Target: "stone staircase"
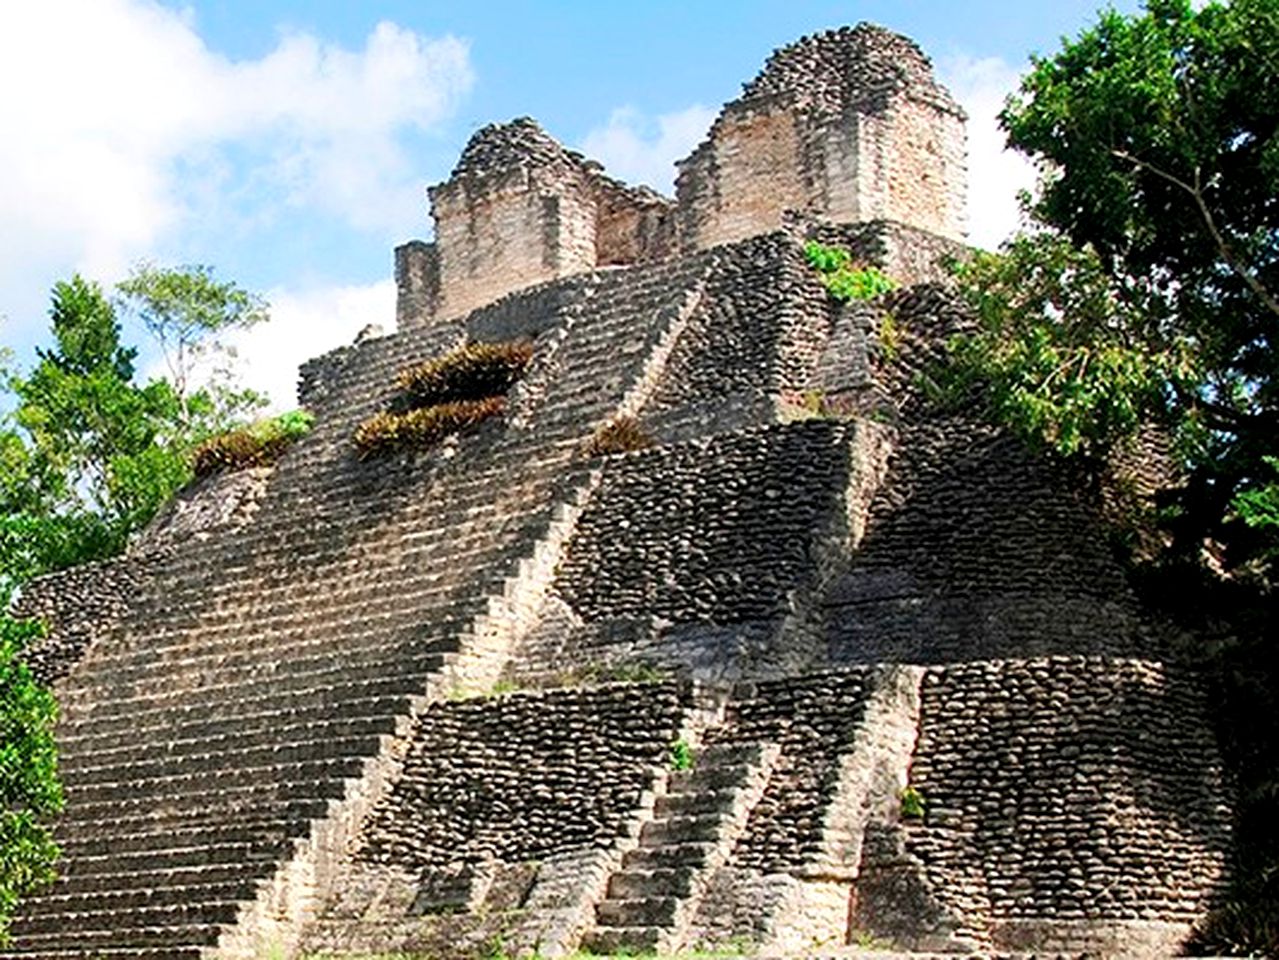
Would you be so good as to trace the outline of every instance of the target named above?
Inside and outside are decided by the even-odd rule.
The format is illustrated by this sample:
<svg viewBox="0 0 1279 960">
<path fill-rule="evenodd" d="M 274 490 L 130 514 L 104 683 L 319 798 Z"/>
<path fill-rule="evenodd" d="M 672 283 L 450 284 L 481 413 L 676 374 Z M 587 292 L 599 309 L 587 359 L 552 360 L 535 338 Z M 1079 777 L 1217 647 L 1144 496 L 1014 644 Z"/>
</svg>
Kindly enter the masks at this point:
<svg viewBox="0 0 1279 960">
<path fill-rule="evenodd" d="M 68 800 L 56 834 L 64 853 L 55 885 L 24 903 L 1 958 L 251 956 L 276 933 L 287 944 L 326 870 L 404 750 L 404 735 L 431 697 L 495 680 L 504 652 L 545 592 L 558 556 L 599 474 L 576 458 L 583 439 L 661 372 L 650 359 L 687 306 L 701 267 L 606 272 L 595 281 L 595 295 L 573 306 L 550 374 L 520 424 L 489 424 L 445 454 L 409 466 L 360 464 L 348 452 L 353 426 L 384 402 L 396 368 L 455 342 L 456 331 L 427 331 L 369 342 L 345 364 L 317 413 L 317 428 L 279 464 L 251 524 L 176 552 L 141 584 L 118 630 L 93 642 L 59 687 L 61 772 Z"/>
<path fill-rule="evenodd" d="M 587 949 L 600 953 L 647 951 L 672 952 L 685 946 L 682 938 L 716 870 L 726 862 L 738 838 L 745 830 L 751 809 L 760 799 L 779 754 L 777 745 L 757 743 L 716 743 L 697 750 L 691 769 L 671 771 L 664 793 L 656 798 L 652 819 L 642 826 L 637 847 L 625 853 L 620 869 L 609 880 L 606 897 L 596 908 L 596 927 L 585 939 Z"/>
</svg>

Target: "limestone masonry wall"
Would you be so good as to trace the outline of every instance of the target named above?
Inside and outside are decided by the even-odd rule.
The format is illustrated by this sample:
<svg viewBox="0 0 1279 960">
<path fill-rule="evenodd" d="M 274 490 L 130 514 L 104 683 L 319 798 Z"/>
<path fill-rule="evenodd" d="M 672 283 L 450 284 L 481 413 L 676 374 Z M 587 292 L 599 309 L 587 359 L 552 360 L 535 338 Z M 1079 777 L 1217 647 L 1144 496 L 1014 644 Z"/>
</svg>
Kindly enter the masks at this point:
<svg viewBox="0 0 1279 960">
<path fill-rule="evenodd" d="M 667 258 L 673 250 L 671 203 L 649 189 L 629 187 L 603 175 L 598 165 L 562 147 L 529 118 L 483 128 L 470 140 L 449 180 L 430 189 L 431 211 L 435 226 L 435 243 L 410 242 L 396 249 L 397 319 L 401 327 L 459 317 L 508 293 L 551 279 L 587 271 L 599 266 L 635 263 Z"/>
<path fill-rule="evenodd" d="M 676 738 L 683 707 L 675 684 L 655 686 L 624 685 L 582 690 L 568 689 L 437 704 L 420 716 L 412 747 L 396 787 L 368 821 L 360 859 L 433 871 L 461 862 L 475 864 L 494 859 L 510 862 L 532 861 L 577 848 L 612 845 L 640 805 L 641 793 L 652 788 L 655 772 L 667 763 L 670 743 Z"/>
<path fill-rule="evenodd" d="M 731 622 L 774 619 L 784 614 L 789 594 L 813 574 L 817 562 L 815 538 L 840 518 L 843 484 L 848 468 L 848 451 L 840 424 L 817 422 L 660 449 L 610 462 L 600 488 L 578 524 L 577 533 L 557 575 L 556 588 L 586 621 L 648 614 L 674 621 Z"/>
<path fill-rule="evenodd" d="M 708 139 L 680 164 L 677 185 L 681 242 L 687 250 L 733 241 L 781 226 L 785 210 L 810 212 L 844 223 L 890 218 L 957 240 L 964 236 L 966 194 L 964 115 L 947 92 L 934 81 L 929 62 L 912 42 L 878 28 L 863 25 L 807 38 L 774 53 L 757 79 L 745 85 L 742 97 L 726 106 L 712 127 Z"/>
</svg>

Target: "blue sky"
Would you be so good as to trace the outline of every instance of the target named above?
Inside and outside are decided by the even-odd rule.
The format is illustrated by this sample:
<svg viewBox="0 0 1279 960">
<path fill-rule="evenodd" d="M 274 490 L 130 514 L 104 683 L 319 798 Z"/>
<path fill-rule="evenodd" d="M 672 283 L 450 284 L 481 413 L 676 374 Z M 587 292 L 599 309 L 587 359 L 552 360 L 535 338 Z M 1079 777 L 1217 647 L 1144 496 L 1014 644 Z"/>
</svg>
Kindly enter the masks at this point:
<svg viewBox="0 0 1279 960">
<path fill-rule="evenodd" d="M 202 0 L 186 4 L 136 0 L 44 0 L 4 5 L 0 21 L 0 296 L 0 341 L 25 358 L 46 335 L 49 286 L 77 270 L 110 286 L 135 262 L 203 263 L 272 300 L 274 320 L 239 343 L 247 378 L 287 407 L 297 362 L 348 341 L 369 322 L 392 327 L 391 247 L 409 238 L 430 236 L 423 188 L 446 177 L 466 139 L 482 124 L 531 114 L 561 141 L 599 157 L 616 176 L 670 190 L 672 162 L 695 146 L 721 103 L 734 97 L 772 49 L 815 30 L 869 19 L 911 36 L 932 56 L 939 74 L 969 110 L 973 240 L 992 245 L 1016 223 L 1012 195 L 1033 176 L 1018 159 L 1002 155 L 992 116 L 1033 52 L 1049 53 L 1096 18 L 1096 0 L 1037 2 L 909 0 L 608 3 L 397 0 Z"/>
</svg>

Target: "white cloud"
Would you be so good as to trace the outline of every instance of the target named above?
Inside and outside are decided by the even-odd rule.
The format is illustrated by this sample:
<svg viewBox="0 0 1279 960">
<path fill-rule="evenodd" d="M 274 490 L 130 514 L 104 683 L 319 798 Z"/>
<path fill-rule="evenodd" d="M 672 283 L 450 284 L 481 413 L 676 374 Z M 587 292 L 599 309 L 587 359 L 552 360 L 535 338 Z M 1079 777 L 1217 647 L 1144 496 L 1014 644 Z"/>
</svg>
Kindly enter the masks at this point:
<svg viewBox="0 0 1279 960">
<path fill-rule="evenodd" d="M 351 342 L 369 325 L 378 325 L 387 333 L 395 331 L 395 283 L 389 279 L 368 285 L 319 287 L 300 291 L 276 290 L 269 293 L 271 320 L 245 331 L 239 331 L 227 340 L 238 355 L 242 383 L 271 397 L 273 411 L 284 411 L 297 405 L 296 388 L 298 368 L 304 361 Z"/>
<path fill-rule="evenodd" d="M 1005 136 L 996 119 L 1008 94 L 1016 90 L 1020 80 L 1019 71 L 999 58 L 976 59 L 964 55 L 942 60 L 939 67 L 940 78 L 968 113 L 969 219 L 969 241 L 981 247 L 994 248 L 1018 227 L 1020 216 L 1016 193 L 1032 188 L 1036 177 L 1033 165 L 1021 155 L 1005 148 Z"/>
<path fill-rule="evenodd" d="M 580 149 L 589 156 L 602 162 L 610 175 L 631 183 L 642 183 L 668 194 L 673 192 L 675 161 L 688 155 L 705 136 L 716 115 L 716 111 L 700 105 L 693 105 L 681 111 L 648 118 L 634 108 L 626 107 L 614 109 L 606 125 L 591 130 L 582 141 Z"/>
<path fill-rule="evenodd" d="M 117 276 L 130 261 L 153 251 L 173 231 L 230 215 L 259 216 L 255 201 L 263 197 L 324 210 L 360 228 L 397 228 L 419 217 L 414 181 L 400 142 L 406 132 L 429 129 L 445 117 L 472 81 L 467 44 L 452 37 L 430 39 L 386 21 L 376 27 L 359 50 L 345 49 L 303 33 L 288 34 L 262 59 L 233 61 L 207 48 L 190 17 L 149 0 L 44 0 L 6 5 L 0 40 L 0 173 L 0 311 L 11 299 L 10 288 L 36 273 L 77 269 L 105 280 Z"/>
</svg>

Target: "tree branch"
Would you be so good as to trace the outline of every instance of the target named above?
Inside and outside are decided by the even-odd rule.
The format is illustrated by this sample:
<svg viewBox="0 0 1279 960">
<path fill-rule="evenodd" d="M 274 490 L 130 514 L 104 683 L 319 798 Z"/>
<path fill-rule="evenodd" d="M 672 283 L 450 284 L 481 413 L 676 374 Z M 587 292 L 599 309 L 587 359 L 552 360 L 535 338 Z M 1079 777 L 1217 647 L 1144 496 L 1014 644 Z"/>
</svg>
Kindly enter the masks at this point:
<svg viewBox="0 0 1279 960">
<path fill-rule="evenodd" d="M 1177 176 L 1123 150 L 1113 149 L 1112 155 L 1154 175 L 1186 192 L 1193 198 L 1205 225 L 1225 262 L 1245 283 L 1272 313 L 1279 317 L 1279 299 L 1272 295 L 1250 270 L 1236 258 L 1229 244 L 1219 230 L 1209 207 L 1204 199 L 1200 181 L 1200 168 L 1196 166 L 1194 184 L 1189 183 Z"/>
</svg>

